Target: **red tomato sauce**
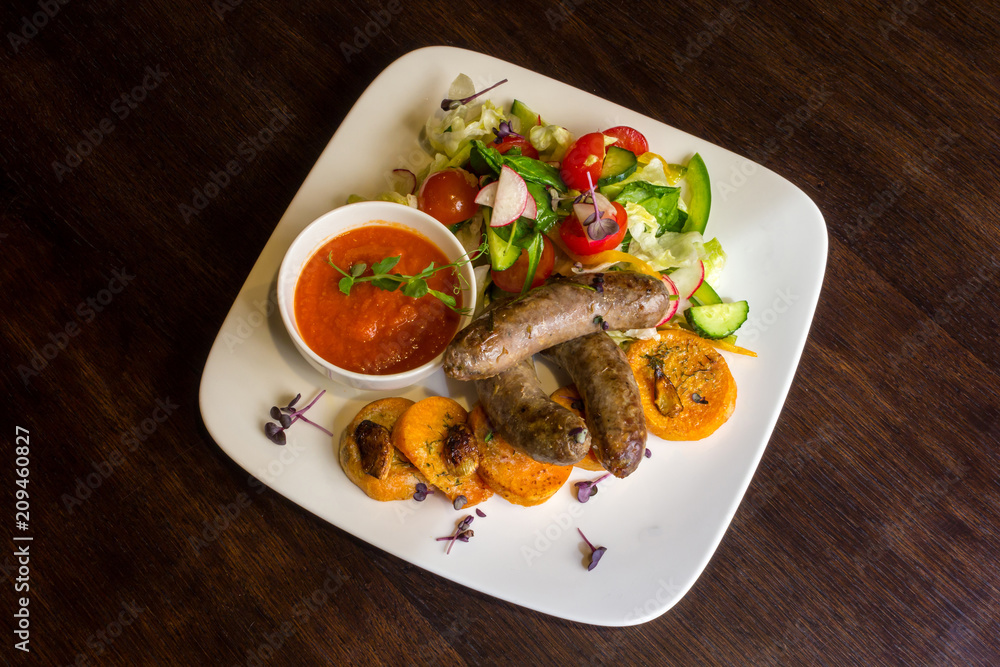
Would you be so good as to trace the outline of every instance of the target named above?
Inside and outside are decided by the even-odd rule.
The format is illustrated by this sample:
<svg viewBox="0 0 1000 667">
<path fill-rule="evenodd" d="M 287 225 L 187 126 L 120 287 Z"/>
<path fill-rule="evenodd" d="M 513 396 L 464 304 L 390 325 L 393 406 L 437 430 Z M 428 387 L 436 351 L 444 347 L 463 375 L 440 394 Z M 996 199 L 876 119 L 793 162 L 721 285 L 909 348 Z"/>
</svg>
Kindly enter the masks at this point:
<svg viewBox="0 0 1000 667">
<path fill-rule="evenodd" d="M 411 370 L 433 359 L 442 352 L 457 331 L 460 316 L 431 294 L 417 299 L 403 295 L 401 288 L 389 293 L 368 283 L 355 283 L 347 296 L 340 290 L 339 283 L 344 276 L 328 264 L 328 256 L 344 271 L 350 273 L 350 266 L 363 263 L 369 267 L 363 275 L 372 276 L 371 266 L 387 257 L 402 257 L 390 273 L 413 275 L 420 273 L 433 261 L 436 267 L 450 263 L 444 253 L 426 238 L 405 228 L 380 221 L 375 224 L 351 230 L 330 240 L 309 258 L 297 282 L 294 297 L 294 310 L 298 331 L 305 343 L 320 357 L 343 369 L 361 373 L 383 375 Z M 436 272 L 426 280 L 429 288 L 455 296 L 461 308 L 461 295 L 456 293 L 459 283 L 457 270 L 450 269 Z"/>
</svg>

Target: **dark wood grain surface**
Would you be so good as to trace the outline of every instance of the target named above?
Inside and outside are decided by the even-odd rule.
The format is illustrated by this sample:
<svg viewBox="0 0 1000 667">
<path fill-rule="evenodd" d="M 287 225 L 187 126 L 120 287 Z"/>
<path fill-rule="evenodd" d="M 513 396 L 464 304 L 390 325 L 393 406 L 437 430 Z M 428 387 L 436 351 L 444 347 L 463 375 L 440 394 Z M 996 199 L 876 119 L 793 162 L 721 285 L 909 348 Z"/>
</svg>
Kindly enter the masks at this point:
<svg viewBox="0 0 1000 667">
<path fill-rule="evenodd" d="M 393 2 L 382 4 L 233 0 L 119 3 L 78 0 L 16 1 L 4 7 L 0 53 L 2 337 L 4 554 L 0 558 L 3 658 L 13 664 L 728 664 L 998 664 L 998 510 L 1000 231 L 997 207 L 1000 4 L 993 2 L 714 2 L 551 3 Z M 765 164 L 804 190 L 824 213 L 831 243 L 824 290 L 794 384 L 759 468 L 723 543 L 692 590 L 669 613 L 640 626 L 611 630 L 562 621 L 475 593 L 371 548 L 268 490 L 258 493 L 203 429 L 196 393 L 207 354 L 227 311 L 276 222 L 354 101 L 380 71 L 404 53 L 437 43 L 481 51 L 597 94 Z M 18 426 L 31 430 L 30 654 L 14 649 L 17 597 L 14 435 Z M 186 221 L 178 208 L 269 121 L 274 106 L 295 116 L 203 209 Z M 189 540 L 226 511 L 235 514 L 211 545 L 196 553 Z M 350 43 L 380 16 L 383 23 L 362 49 Z M 86 156 L 66 155 L 84 141 Z"/>
</svg>

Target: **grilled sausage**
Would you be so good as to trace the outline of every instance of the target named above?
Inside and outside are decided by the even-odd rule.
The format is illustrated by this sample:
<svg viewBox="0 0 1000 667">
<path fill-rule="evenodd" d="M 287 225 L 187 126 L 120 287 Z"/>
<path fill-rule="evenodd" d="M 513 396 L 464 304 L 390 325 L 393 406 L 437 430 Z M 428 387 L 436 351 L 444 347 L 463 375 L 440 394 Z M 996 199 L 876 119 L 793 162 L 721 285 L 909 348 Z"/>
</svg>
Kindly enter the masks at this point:
<svg viewBox="0 0 1000 667">
<path fill-rule="evenodd" d="M 604 468 L 617 477 L 623 478 L 635 471 L 644 456 L 647 432 L 638 386 L 623 351 L 605 332 L 599 332 L 565 342 L 543 351 L 543 355 L 556 363 L 569 373 L 583 399 L 586 421 L 589 426 L 595 455 Z"/>
<path fill-rule="evenodd" d="M 628 272 L 608 272 L 556 278 L 518 298 L 484 313 L 456 335 L 444 353 L 444 370 L 449 377 L 461 380 L 472 380 L 490 377 L 512 367 L 520 361 L 556 344 L 588 334 L 607 329 L 622 330 L 656 326 L 668 308 L 670 292 L 662 282 L 644 274 Z"/>
<path fill-rule="evenodd" d="M 562 465 L 571 465 L 581 460 L 591 448 L 591 439 L 586 423 L 574 413 L 552 401 L 542 387 L 530 356 L 501 374 L 474 382 L 482 405 L 495 429 L 514 447 L 523 451 L 537 461 Z"/>
</svg>

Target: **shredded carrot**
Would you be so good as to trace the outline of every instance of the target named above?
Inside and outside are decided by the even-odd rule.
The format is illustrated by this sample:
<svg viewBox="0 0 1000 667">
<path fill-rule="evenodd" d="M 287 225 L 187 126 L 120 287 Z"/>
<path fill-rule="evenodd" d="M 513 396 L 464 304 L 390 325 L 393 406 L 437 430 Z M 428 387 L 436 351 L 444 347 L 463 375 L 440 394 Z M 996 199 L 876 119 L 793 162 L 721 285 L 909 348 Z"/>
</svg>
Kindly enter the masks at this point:
<svg viewBox="0 0 1000 667">
<path fill-rule="evenodd" d="M 707 343 L 719 349 L 730 352 L 756 358 L 758 355 L 755 351 L 732 344 L 722 340 L 717 340 L 705 339 Z"/>
</svg>

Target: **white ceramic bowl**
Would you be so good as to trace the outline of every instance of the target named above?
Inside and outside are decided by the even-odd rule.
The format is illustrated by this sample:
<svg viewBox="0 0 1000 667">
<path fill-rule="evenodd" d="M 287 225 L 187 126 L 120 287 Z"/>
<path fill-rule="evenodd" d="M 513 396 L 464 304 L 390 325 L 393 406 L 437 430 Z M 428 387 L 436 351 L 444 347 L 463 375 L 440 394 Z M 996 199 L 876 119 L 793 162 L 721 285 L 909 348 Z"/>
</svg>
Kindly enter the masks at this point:
<svg viewBox="0 0 1000 667">
<path fill-rule="evenodd" d="M 310 257 L 330 239 L 348 231 L 378 221 L 399 225 L 419 234 L 433 243 L 453 262 L 465 256 L 465 250 L 454 235 L 445 226 L 429 215 L 417 209 L 395 203 L 375 201 L 351 204 L 335 209 L 321 216 L 302 231 L 288 249 L 279 270 L 277 296 L 279 309 L 283 322 L 298 350 L 309 363 L 325 376 L 351 387 L 368 390 L 396 390 L 413 385 L 437 370 L 441 366 L 442 355 L 412 370 L 388 375 L 377 375 L 354 372 L 335 366 L 312 351 L 300 336 L 296 322 L 293 304 L 295 289 L 301 270 Z M 459 269 L 463 279 L 462 304 L 471 312 L 475 309 L 476 293 L 475 274 L 469 262 Z M 471 320 L 471 315 L 463 315 L 459 323 L 459 329 L 464 328 Z"/>
</svg>

